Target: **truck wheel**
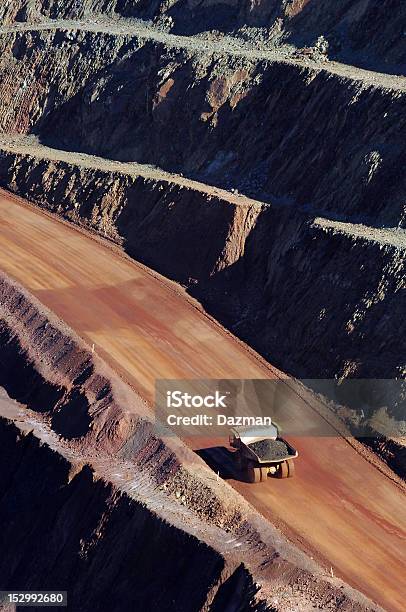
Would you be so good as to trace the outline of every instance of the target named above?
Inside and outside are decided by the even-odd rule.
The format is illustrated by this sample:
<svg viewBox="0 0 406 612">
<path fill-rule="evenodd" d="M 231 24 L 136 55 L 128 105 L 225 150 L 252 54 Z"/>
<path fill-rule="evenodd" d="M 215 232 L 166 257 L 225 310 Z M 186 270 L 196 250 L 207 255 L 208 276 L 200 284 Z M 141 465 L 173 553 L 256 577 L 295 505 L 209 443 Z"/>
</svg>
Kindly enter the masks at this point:
<svg viewBox="0 0 406 612">
<path fill-rule="evenodd" d="M 289 467 L 287 461 L 285 461 L 280 464 L 278 469 L 276 475 L 278 478 L 285 478 L 289 477 Z"/>
<path fill-rule="evenodd" d="M 253 483 L 257 483 L 261 481 L 261 469 L 257 467 L 254 467 L 254 464 L 248 464 L 247 471 L 247 478 L 248 482 Z"/>
<path fill-rule="evenodd" d="M 267 468 L 262 467 L 261 469 L 260 467 L 261 477 L 261 482 L 266 482 L 267 480 L 268 472 Z"/>
<path fill-rule="evenodd" d="M 286 463 L 288 466 L 288 477 L 290 478 L 294 476 L 295 474 L 295 465 L 293 460 L 292 459 L 288 459 L 286 462 Z"/>
</svg>

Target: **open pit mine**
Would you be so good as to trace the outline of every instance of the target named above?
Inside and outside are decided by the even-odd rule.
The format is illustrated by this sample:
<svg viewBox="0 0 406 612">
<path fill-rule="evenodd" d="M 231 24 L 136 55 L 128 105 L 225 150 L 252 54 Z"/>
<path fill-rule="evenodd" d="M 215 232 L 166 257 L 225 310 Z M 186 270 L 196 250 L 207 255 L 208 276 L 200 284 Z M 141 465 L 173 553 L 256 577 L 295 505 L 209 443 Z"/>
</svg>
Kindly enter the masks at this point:
<svg viewBox="0 0 406 612">
<path fill-rule="evenodd" d="M 312 610 L 347 612 L 404 612 L 406 555 L 406 314 L 406 3 L 392 0 L 2 0 L 0 7 L 0 610 L 41 609 L 44 605 L 76 612 L 308 612 Z M 230 417 L 226 402 L 235 389 L 247 412 Z M 203 415 L 205 409 L 219 409 L 225 429 L 209 429 L 215 418 Z M 160 396 L 170 398 L 170 421 L 156 408 Z M 207 396 L 196 391 L 199 381 L 218 383 Z M 353 381 L 360 385 L 356 399 L 346 390 Z M 255 414 L 253 396 L 265 411 Z M 184 424 L 199 424 L 198 436 Z"/>
</svg>

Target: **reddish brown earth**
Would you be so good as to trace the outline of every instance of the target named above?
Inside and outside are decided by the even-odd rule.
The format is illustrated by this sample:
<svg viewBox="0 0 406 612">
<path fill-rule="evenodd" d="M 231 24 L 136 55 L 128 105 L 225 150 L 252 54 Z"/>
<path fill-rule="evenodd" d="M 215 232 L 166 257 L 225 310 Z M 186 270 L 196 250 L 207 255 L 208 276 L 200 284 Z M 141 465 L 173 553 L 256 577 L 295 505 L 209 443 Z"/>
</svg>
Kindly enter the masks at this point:
<svg viewBox="0 0 406 612">
<path fill-rule="evenodd" d="M 379 607 L 324 569 L 286 540 L 280 532 L 222 479 L 216 477 L 204 461 L 177 437 L 160 435 L 150 418 L 151 413 L 143 399 L 127 386 L 79 337 L 21 286 L 0 273 L 0 383 L 7 393 L 0 389 L 0 522 L 3 526 L 0 536 L 0 577 L 6 588 L 67 589 L 70 610 L 121 610 L 130 608 L 167 611 L 244 609 L 253 611 L 305 612 L 315 607 L 333 612 L 371 612 Z"/>
<path fill-rule="evenodd" d="M 272 378 L 282 376 L 205 315 L 196 303 L 187 298 L 176 285 L 169 283 L 138 264 L 130 261 L 101 242 L 3 195 L 0 202 L 0 266 L 10 276 L 20 282 L 86 340 L 128 382 L 148 401 L 152 401 L 155 378 Z M 403 578 L 403 569 L 406 561 L 404 528 L 406 515 L 403 490 L 380 465 L 356 445 L 336 435 L 321 440 L 312 436 L 324 420 L 319 414 L 325 409 L 316 401 L 312 407 L 287 386 L 286 391 L 290 397 L 288 418 L 295 419 L 308 433 L 308 437 L 294 440 L 301 454 L 297 464 L 297 479 L 285 481 L 271 480 L 263 486 L 251 486 L 232 480 L 232 484 L 256 507 L 275 522 L 285 525 L 306 550 L 316 549 L 336 574 L 389 610 L 402 610 L 406 594 Z M 199 442 L 201 447 L 217 446 L 226 441 L 210 439 Z M 210 454 L 216 462 L 216 454 L 225 454 L 218 450 Z"/>
</svg>

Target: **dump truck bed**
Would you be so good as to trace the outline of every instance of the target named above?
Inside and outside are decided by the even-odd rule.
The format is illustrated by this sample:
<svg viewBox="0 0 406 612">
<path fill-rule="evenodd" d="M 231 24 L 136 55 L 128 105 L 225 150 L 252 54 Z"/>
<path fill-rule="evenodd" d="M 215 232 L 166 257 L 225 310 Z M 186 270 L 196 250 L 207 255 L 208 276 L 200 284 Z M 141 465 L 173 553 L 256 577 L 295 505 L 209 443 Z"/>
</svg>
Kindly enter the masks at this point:
<svg viewBox="0 0 406 612">
<path fill-rule="evenodd" d="M 253 454 L 257 462 L 261 464 L 278 463 L 285 460 L 297 457 L 298 453 L 287 441 L 282 438 L 278 438 L 276 439 L 264 439 L 255 441 L 245 445 L 246 449 L 252 454 Z"/>
<path fill-rule="evenodd" d="M 279 435 L 279 427 L 274 423 L 266 428 L 248 427 L 231 429 L 230 445 L 235 448 L 239 448 L 245 458 L 255 462 L 263 466 L 271 464 L 280 464 L 286 461 L 298 457 L 298 452 L 290 444 Z"/>
</svg>

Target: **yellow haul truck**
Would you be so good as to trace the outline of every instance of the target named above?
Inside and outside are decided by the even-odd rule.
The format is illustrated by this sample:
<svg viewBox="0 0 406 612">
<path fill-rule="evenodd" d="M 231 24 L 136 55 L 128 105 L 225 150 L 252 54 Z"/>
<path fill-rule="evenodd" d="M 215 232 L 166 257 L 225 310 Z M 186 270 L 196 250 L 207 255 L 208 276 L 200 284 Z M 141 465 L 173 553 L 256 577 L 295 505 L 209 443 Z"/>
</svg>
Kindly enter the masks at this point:
<svg viewBox="0 0 406 612">
<path fill-rule="evenodd" d="M 293 476 L 295 471 L 294 460 L 299 454 L 287 441 L 280 437 L 278 427 L 274 422 L 271 426 L 263 428 L 253 427 L 232 428 L 229 439 L 231 447 L 235 449 L 234 454 L 236 469 L 243 474 L 248 482 L 255 483 L 266 481 L 269 475 L 281 478 L 288 478 Z"/>
</svg>

